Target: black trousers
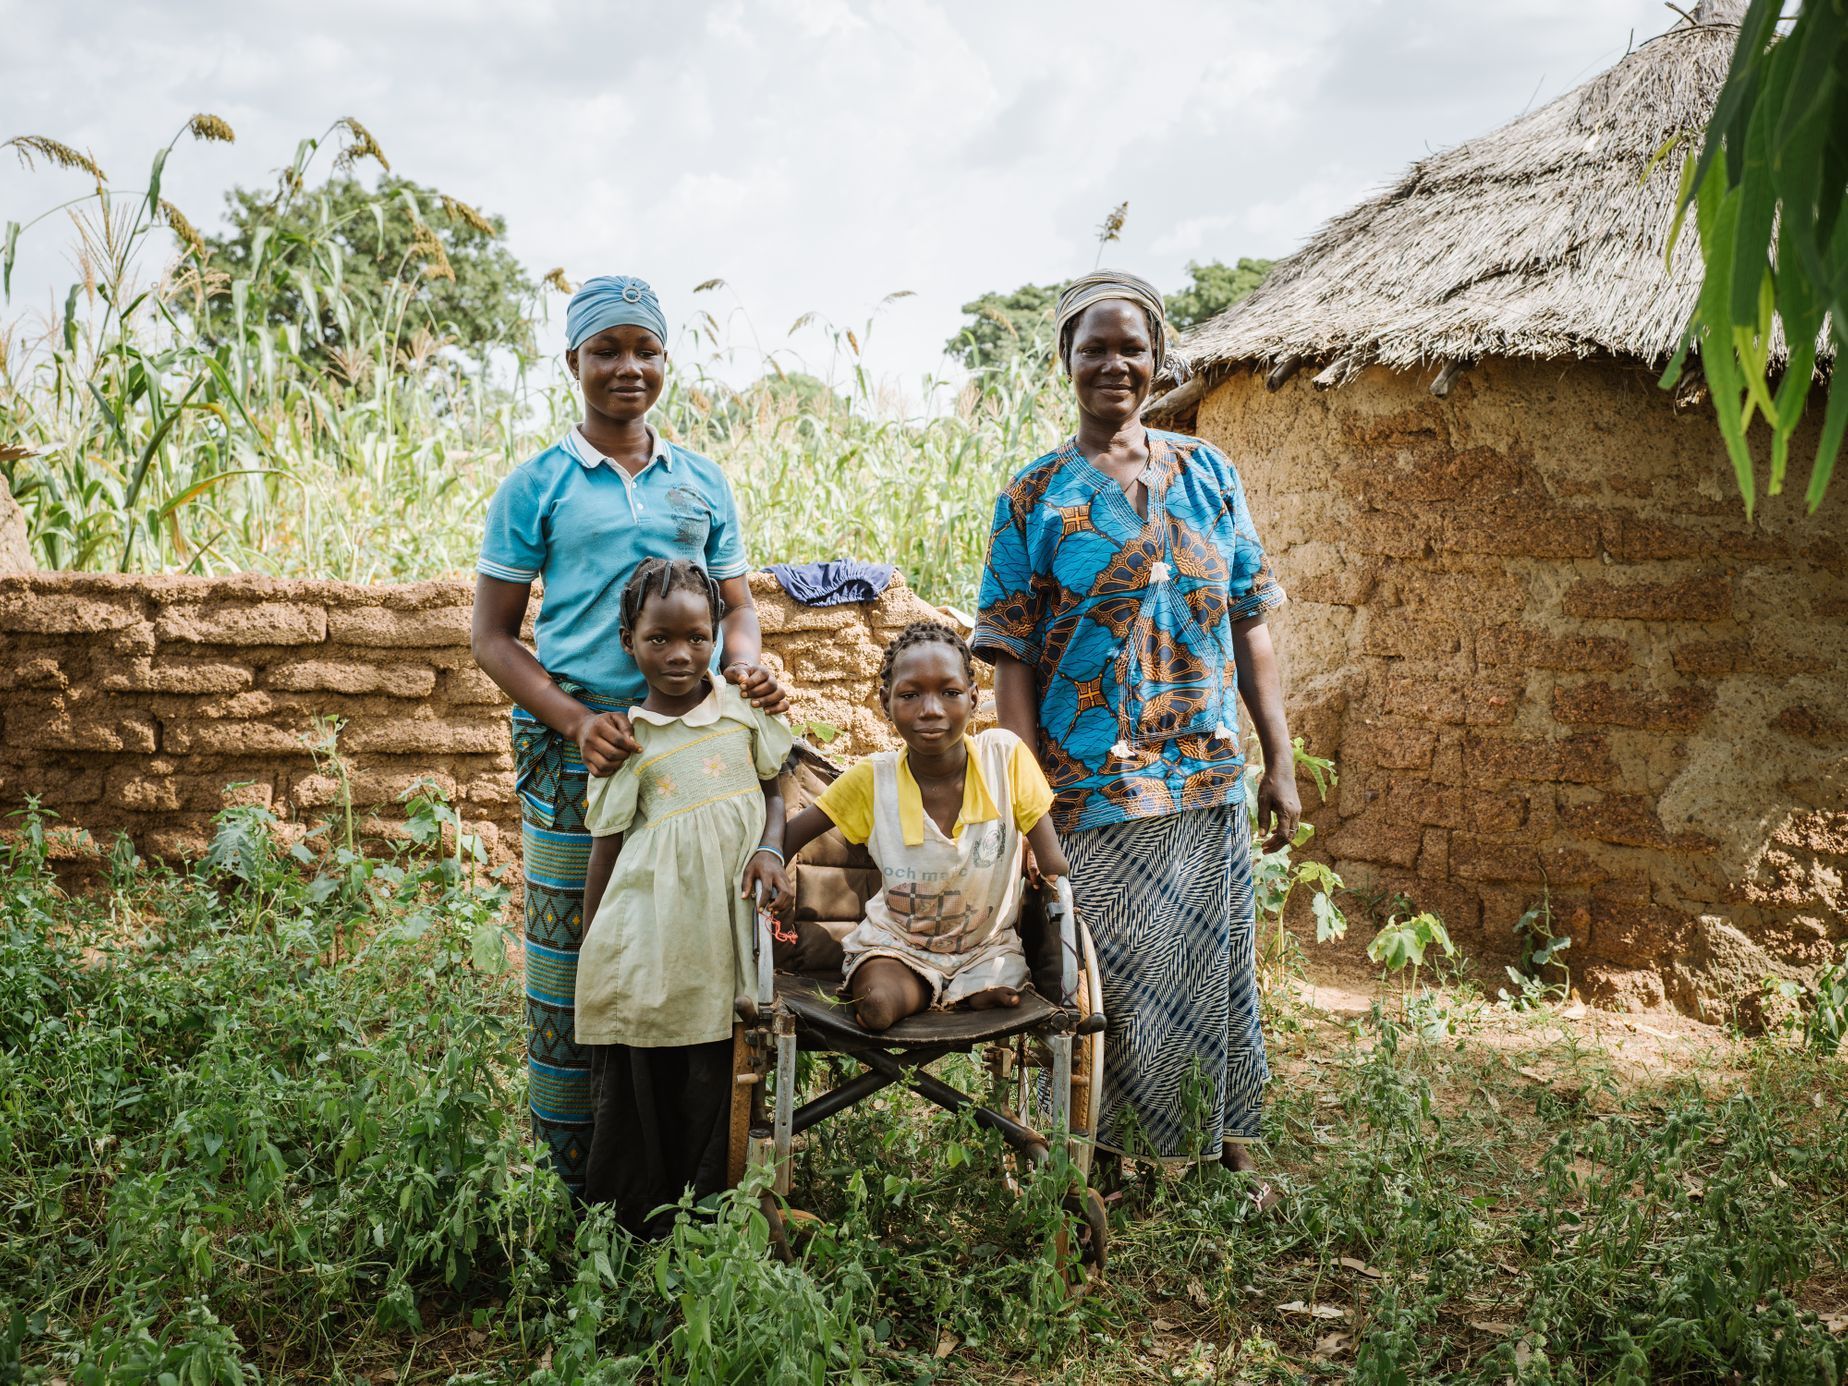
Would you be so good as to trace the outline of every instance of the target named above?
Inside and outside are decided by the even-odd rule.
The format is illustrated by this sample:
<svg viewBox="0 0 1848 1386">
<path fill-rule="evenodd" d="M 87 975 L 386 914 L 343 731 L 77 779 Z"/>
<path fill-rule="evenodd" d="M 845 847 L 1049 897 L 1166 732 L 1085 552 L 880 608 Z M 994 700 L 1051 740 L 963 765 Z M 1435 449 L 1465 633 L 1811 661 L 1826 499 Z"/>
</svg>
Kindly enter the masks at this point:
<svg viewBox="0 0 1848 1386">
<path fill-rule="evenodd" d="M 657 1214 L 665 1205 L 676 1204 L 689 1187 L 697 1199 L 726 1188 L 733 1086 L 731 1039 L 703 1044 L 649 1048 L 624 1045 L 589 1046 L 593 1131 L 585 1174 L 584 1198 L 591 1204 L 614 1203 L 620 1224 L 638 1237 L 660 1236 L 672 1225 L 672 1212 Z"/>
</svg>

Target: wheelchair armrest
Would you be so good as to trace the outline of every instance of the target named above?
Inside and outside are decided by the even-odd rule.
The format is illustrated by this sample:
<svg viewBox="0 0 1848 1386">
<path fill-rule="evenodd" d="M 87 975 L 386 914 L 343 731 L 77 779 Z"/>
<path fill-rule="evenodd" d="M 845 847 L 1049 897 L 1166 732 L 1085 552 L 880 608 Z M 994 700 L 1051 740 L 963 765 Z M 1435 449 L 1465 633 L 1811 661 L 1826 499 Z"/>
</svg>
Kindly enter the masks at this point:
<svg viewBox="0 0 1848 1386">
<path fill-rule="evenodd" d="M 769 921 L 762 907 L 762 889 L 760 883 L 754 895 L 755 1000 L 760 1014 L 768 1014 L 775 1002 L 775 996 L 773 940 Z"/>
<path fill-rule="evenodd" d="M 1063 876 L 1049 879 L 1042 889 L 1042 901 L 1048 920 L 1057 925 L 1060 959 L 1058 1004 L 1066 1008 L 1076 1006 L 1080 964 L 1080 955 L 1074 902 L 1069 880 Z"/>
</svg>

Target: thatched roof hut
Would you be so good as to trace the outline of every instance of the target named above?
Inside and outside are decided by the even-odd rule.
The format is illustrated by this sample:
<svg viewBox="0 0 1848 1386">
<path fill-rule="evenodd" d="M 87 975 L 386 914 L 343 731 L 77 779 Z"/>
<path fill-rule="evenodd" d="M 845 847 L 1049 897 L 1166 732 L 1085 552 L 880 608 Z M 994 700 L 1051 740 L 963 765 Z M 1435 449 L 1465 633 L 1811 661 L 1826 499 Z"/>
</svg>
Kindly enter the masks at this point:
<svg viewBox="0 0 1848 1386">
<path fill-rule="evenodd" d="M 1573 944 L 1574 981 L 1596 996 L 1718 1014 L 1753 999 L 1767 975 L 1800 975 L 1848 940 L 1848 604 L 1847 497 L 1840 485 L 1816 517 L 1784 495 L 1746 523 L 1710 410 L 1655 386 L 1700 288 L 1694 226 L 1665 263 L 1681 151 L 1657 158 L 1671 139 L 1698 139 L 1724 80 L 1743 5 L 1714 2 L 1543 109 L 1415 164 L 1394 186 L 1329 222 L 1243 301 L 1187 338 L 1196 375 L 1151 405 L 1151 421 L 1193 430 L 1222 446 L 1241 468 L 1261 530 L 1292 599 L 1280 635 L 1296 725 L 1342 765 L 1339 791 L 1314 813 L 1321 847 L 1349 879 L 1404 891 L 1441 914 L 1479 956 L 1512 953 L 1516 919 L 1542 901 Z"/>
</svg>

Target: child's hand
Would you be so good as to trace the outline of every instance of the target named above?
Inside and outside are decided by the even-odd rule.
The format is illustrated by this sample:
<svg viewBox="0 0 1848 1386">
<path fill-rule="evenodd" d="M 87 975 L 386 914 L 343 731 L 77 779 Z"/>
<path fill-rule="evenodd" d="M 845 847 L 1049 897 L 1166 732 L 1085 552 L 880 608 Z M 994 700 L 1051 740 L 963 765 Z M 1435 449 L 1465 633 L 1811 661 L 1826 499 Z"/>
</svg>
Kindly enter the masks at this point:
<svg viewBox="0 0 1848 1386">
<path fill-rule="evenodd" d="M 751 703 L 772 715 L 780 715 L 788 711 L 789 699 L 770 670 L 760 664 L 737 661 L 723 668 L 723 676 L 738 687 L 740 691 Z"/>
<path fill-rule="evenodd" d="M 579 724 L 574 735 L 584 764 L 591 774 L 605 778 L 614 773 L 630 755 L 639 752 L 640 748 L 634 737 L 630 719 L 622 712 L 589 713 Z"/>
<path fill-rule="evenodd" d="M 761 907 L 779 915 L 785 913 L 789 904 L 793 904 L 793 892 L 784 866 L 769 851 L 756 851 L 746 865 L 741 884 L 741 894 L 746 898 L 752 898 L 760 886 L 762 890 Z"/>
</svg>

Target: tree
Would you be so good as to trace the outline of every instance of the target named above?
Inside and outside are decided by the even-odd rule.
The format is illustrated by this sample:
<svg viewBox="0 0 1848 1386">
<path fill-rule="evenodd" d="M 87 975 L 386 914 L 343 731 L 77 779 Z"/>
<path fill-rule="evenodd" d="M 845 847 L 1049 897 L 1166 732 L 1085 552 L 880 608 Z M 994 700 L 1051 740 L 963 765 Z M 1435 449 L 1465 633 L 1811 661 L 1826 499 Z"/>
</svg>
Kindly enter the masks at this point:
<svg viewBox="0 0 1848 1386">
<path fill-rule="evenodd" d="M 1013 352 L 1028 351 L 1049 359 L 1054 348 L 1053 329 L 1057 301 L 1069 282 L 1050 284 L 1027 284 L 1008 294 L 989 292 L 961 306 L 967 320 L 957 334 L 945 344 L 945 351 L 971 368 L 996 361 Z M 1177 330 L 1190 328 L 1213 317 L 1248 294 L 1260 282 L 1272 263 L 1268 260 L 1241 258 L 1234 267 L 1217 261 L 1203 265 L 1189 261 L 1190 286 L 1163 298 L 1169 322 Z"/>
<path fill-rule="evenodd" d="M 1823 498 L 1848 425 L 1848 391 L 1841 378 L 1848 351 L 1848 47 L 1848 0 L 1805 0 L 1789 32 L 1779 37 L 1780 0 L 1752 0 L 1700 152 L 1684 161 L 1675 233 L 1692 206 L 1705 268 L 1702 292 L 1662 384 L 1674 386 L 1691 351 L 1698 353 L 1748 516 L 1754 508 L 1757 476 L 1745 439 L 1753 419 L 1761 414 L 1773 429 L 1768 493 L 1780 493 L 1789 461 L 1789 443 L 1808 401 L 1825 316 L 1834 358 L 1818 446 L 1810 471 L 1806 503 L 1813 512 Z M 1768 357 L 1775 316 L 1782 323 L 1790 357 L 1774 390 Z"/>
<path fill-rule="evenodd" d="M 1066 284 L 1027 284 L 1008 294 L 989 292 L 961 306 L 968 321 L 945 345 L 945 351 L 972 369 L 1002 359 L 1015 351 L 1028 351 L 1049 359 L 1053 347 L 1052 330 L 1057 301 Z"/>
<path fill-rule="evenodd" d="M 286 191 L 281 199 L 268 192 L 235 187 L 227 196 L 230 232 L 205 238 L 212 268 L 252 282 L 246 311 L 274 324 L 315 322 L 322 351 L 338 348 L 349 334 L 335 300 L 348 312 L 355 304 L 382 313 L 394 311 L 394 288 L 408 301 L 408 330 L 426 327 L 479 359 L 497 348 L 533 350 L 529 303 L 535 289 L 519 262 L 500 244 L 505 222 L 408 179 L 386 174 L 375 191 L 345 172 L 315 191 Z M 298 272 L 309 259 L 335 272 L 340 294 L 317 293 L 311 313 Z M 229 334 L 230 300 L 219 297 L 210 309 L 222 334 Z"/>
<path fill-rule="evenodd" d="M 1164 298 L 1169 323 L 1178 329 L 1189 329 L 1214 317 L 1249 294 L 1263 279 L 1273 262 L 1267 259 L 1241 258 L 1234 267 L 1215 261 L 1203 265 L 1190 261 L 1186 268 L 1192 280 L 1191 286 Z"/>
</svg>

